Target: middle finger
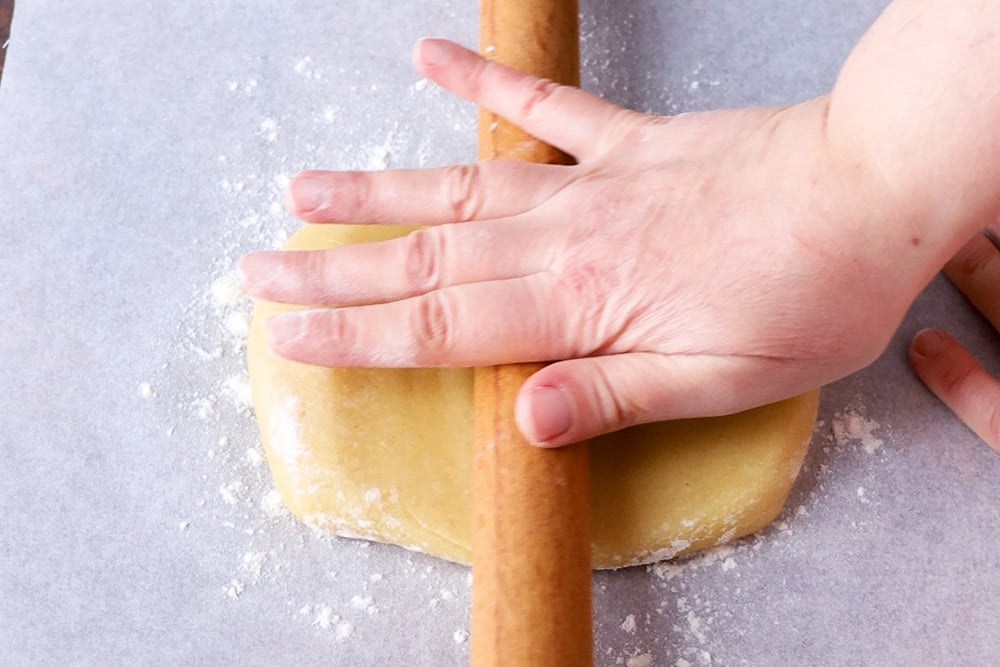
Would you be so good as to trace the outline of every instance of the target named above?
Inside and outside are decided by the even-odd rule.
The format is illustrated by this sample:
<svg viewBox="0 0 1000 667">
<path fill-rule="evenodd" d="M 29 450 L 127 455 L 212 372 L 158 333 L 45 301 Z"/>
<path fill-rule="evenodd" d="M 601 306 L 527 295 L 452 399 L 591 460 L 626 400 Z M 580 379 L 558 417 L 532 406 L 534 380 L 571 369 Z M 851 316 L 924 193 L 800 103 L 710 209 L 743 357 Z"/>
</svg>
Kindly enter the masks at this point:
<svg viewBox="0 0 1000 667">
<path fill-rule="evenodd" d="M 459 367 L 545 360 L 572 356 L 574 351 L 567 338 L 558 333 L 565 316 L 565 304 L 554 298 L 550 276 L 544 272 L 517 279 L 461 285 L 390 303 L 355 307 L 284 312 L 271 317 L 266 324 L 270 346 L 279 355 L 299 362 L 334 367 Z"/>
<path fill-rule="evenodd" d="M 470 225 L 455 224 L 419 229 L 401 238 L 312 251 L 270 251 L 249 254 L 239 263 L 245 290 L 252 296 L 275 302 L 320 306 L 353 306 L 387 302 L 416 296 L 454 285 L 516 278 L 543 271 L 553 263 L 555 245 L 550 238 L 555 230 L 526 219 L 482 222 Z"/>
</svg>

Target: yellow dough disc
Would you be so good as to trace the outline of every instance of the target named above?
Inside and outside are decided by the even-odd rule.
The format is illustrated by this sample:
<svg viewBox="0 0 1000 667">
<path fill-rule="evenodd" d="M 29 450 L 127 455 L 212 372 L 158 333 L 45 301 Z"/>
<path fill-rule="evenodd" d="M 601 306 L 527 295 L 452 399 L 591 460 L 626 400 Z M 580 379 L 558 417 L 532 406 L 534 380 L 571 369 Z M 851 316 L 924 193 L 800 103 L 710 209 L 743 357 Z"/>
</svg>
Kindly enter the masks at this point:
<svg viewBox="0 0 1000 667">
<path fill-rule="evenodd" d="M 472 371 L 468 369 L 327 369 L 284 360 L 269 352 L 261 325 L 271 315 L 292 307 L 257 301 L 247 352 L 255 409 L 274 481 L 287 507 L 310 526 L 340 535 L 387 542 L 465 563 L 471 558 Z M 762 528 L 779 513 L 806 454 L 817 409 L 818 391 L 728 417 L 658 423 L 634 427 L 591 441 L 591 462 L 593 561 L 595 568 L 613 568 L 658 561 L 720 544 Z M 316 249 L 392 238 L 407 233 L 412 227 L 307 225 L 288 241 L 286 249 Z"/>
</svg>

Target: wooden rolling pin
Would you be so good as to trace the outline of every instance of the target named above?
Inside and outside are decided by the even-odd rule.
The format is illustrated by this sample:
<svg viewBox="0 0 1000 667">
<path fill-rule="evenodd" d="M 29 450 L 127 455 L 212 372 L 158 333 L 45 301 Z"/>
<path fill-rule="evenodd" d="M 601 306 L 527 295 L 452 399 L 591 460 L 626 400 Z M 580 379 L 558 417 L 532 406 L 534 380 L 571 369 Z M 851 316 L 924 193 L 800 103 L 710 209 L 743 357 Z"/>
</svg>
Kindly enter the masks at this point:
<svg viewBox="0 0 1000 667">
<path fill-rule="evenodd" d="M 590 502 L 588 452 L 585 442 L 560 449 L 540 449 L 527 444 L 514 423 L 514 402 L 520 386 L 541 364 L 523 364 L 475 369 L 473 499 L 474 507 L 471 663 L 474 667 L 577 666 L 592 664 Z M 485 57 L 535 75 L 575 86 L 579 81 L 578 11 L 576 0 L 481 0 L 480 49 Z M 479 116 L 479 159 L 520 159 L 536 162 L 570 164 L 572 159 L 483 108 Z"/>
</svg>

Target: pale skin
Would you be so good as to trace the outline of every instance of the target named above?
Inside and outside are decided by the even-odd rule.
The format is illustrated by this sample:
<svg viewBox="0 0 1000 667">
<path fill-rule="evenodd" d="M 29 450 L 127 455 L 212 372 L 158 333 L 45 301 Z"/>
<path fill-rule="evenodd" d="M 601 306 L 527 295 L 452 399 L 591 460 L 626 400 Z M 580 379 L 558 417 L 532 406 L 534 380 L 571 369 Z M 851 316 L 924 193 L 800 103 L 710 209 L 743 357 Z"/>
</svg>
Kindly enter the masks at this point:
<svg viewBox="0 0 1000 667">
<path fill-rule="evenodd" d="M 1000 452 L 1000 382 L 990 376 L 969 352 L 947 333 L 935 330 L 924 330 L 915 337 L 910 349 L 910 358 L 914 368 L 923 381 L 972 430 L 994 449 Z M 1000 332 L 1000 250 L 984 235 L 976 235 L 946 265 L 944 272 L 996 329 Z M 990 226 L 995 238 L 1000 230 L 1000 225 L 995 222 Z"/>
<path fill-rule="evenodd" d="M 789 107 L 725 110 L 661 118 L 625 110 L 577 89 L 544 82 L 489 61 L 446 40 L 422 40 L 413 52 L 416 70 L 452 93 L 492 110 L 575 157 L 577 165 L 557 166 L 498 161 L 434 169 L 367 172 L 309 171 L 292 178 L 287 199 L 291 212 L 307 222 L 420 224 L 428 227 L 403 239 L 321 251 L 253 253 L 240 263 L 245 287 L 255 297 L 316 307 L 275 316 L 266 325 L 271 348 L 282 357 L 321 365 L 386 367 L 463 366 L 558 360 L 532 376 L 521 389 L 516 406 L 517 424 L 531 443 L 554 447 L 647 421 L 731 413 L 800 393 L 858 370 L 879 356 L 914 298 L 952 254 L 949 274 L 996 326 L 1000 321 L 1000 258 L 981 230 L 1000 216 L 1000 33 L 1000 2 L 895 0 L 850 55 L 831 94 Z M 949 339 L 934 357 L 916 353 L 933 335 L 923 333 L 914 345 L 913 363 L 928 385 L 989 443 L 1000 444 L 1000 387 Z M 969 272 L 968 257 L 986 252 Z"/>
</svg>

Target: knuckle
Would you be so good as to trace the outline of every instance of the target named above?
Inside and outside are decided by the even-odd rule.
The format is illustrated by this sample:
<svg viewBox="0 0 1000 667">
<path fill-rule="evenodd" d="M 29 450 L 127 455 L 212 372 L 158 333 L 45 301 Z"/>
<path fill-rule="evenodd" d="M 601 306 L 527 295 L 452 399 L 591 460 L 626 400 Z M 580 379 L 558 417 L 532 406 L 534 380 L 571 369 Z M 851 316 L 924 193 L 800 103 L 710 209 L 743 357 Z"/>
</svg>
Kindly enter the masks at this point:
<svg viewBox="0 0 1000 667">
<path fill-rule="evenodd" d="M 980 246 L 970 247 L 963 253 L 959 262 L 957 262 L 957 269 L 962 273 L 970 277 L 974 277 L 985 274 L 991 269 L 997 259 L 998 255 L 991 245 L 983 244 Z"/>
<path fill-rule="evenodd" d="M 344 180 L 338 192 L 333 193 L 341 197 L 334 196 L 333 202 L 341 201 L 342 208 L 331 207 L 330 211 L 336 217 L 343 217 L 343 210 L 349 211 L 355 216 L 370 218 L 370 222 L 379 222 L 372 177 L 369 173 L 359 172 L 353 172 L 342 176 Z"/>
<path fill-rule="evenodd" d="M 315 334 L 319 335 L 328 340 L 333 340 L 340 341 L 347 340 L 350 332 L 347 320 L 341 311 L 331 309 L 322 313 L 322 315 L 314 317 L 309 320 L 315 328 Z"/>
<path fill-rule="evenodd" d="M 448 167 L 446 180 L 447 186 L 447 201 L 455 219 L 459 221 L 468 221 L 477 218 L 482 208 L 483 203 L 480 189 L 481 177 L 481 166 L 476 163 Z"/>
<path fill-rule="evenodd" d="M 444 234 L 437 228 L 415 230 L 408 235 L 402 244 L 403 253 L 402 264 L 407 286 L 420 292 L 426 292 L 437 288 L 441 284 L 440 267 L 441 263 L 440 259 L 444 251 Z"/>
<path fill-rule="evenodd" d="M 315 290 L 311 289 L 316 271 L 322 270 L 322 266 L 317 262 L 312 253 L 294 251 L 290 252 L 282 252 L 277 255 L 278 261 L 269 287 L 268 294 L 281 300 L 298 300 L 298 302 L 309 302 L 317 298 Z"/>
<path fill-rule="evenodd" d="M 314 299 L 325 296 L 325 287 L 332 277 L 328 275 L 332 267 L 324 260 L 322 252 L 312 251 L 306 251 L 301 256 L 298 269 L 300 273 L 300 287 L 305 294 Z"/>
<path fill-rule="evenodd" d="M 624 108 L 618 108 L 612 115 L 599 142 L 599 152 L 606 152 L 616 146 L 627 147 L 630 151 L 634 151 L 636 146 L 648 145 L 648 135 L 656 131 L 670 120 L 669 118 L 652 116 Z"/>
<path fill-rule="evenodd" d="M 595 397 L 601 417 L 604 422 L 603 426 L 606 431 L 616 430 L 642 422 L 646 413 L 644 406 L 622 394 L 611 379 L 607 371 L 598 365 L 595 374 Z"/>
<path fill-rule="evenodd" d="M 440 363 L 452 347 L 455 321 L 455 305 L 446 292 L 436 291 L 417 298 L 412 314 L 411 331 L 418 349 L 417 360 L 434 365 Z"/>
<path fill-rule="evenodd" d="M 628 418 L 626 407 L 611 384 L 606 373 L 600 372 L 598 376 L 598 402 L 601 407 L 600 411 L 607 429 L 616 429 L 626 425 Z"/>
<path fill-rule="evenodd" d="M 490 73 L 496 70 L 498 65 L 491 60 L 477 60 L 464 76 L 464 80 L 474 100 L 478 100 L 482 95 L 484 88 L 490 79 Z"/>
<path fill-rule="evenodd" d="M 307 319 L 303 331 L 303 338 L 310 341 L 309 346 L 313 351 L 314 359 L 323 365 L 338 366 L 365 366 L 371 359 L 371 355 L 364 345 L 363 327 L 347 311 L 338 309 L 328 309 L 313 314 Z"/>
<path fill-rule="evenodd" d="M 987 439 L 987 443 L 992 447 L 1000 452 L 1000 404 L 995 403 L 991 406 L 987 423 L 987 430 L 985 435 Z"/>
<path fill-rule="evenodd" d="M 628 136 L 634 133 L 644 132 L 648 126 L 651 128 L 660 126 L 667 122 L 668 118 L 661 121 L 655 121 L 649 116 L 633 110 L 625 108 L 618 108 L 614 113 L 608 126 L 609 131 L 615 136 Z"/>
<path fill-rule="evenodd" d="M 941 387 L 942 392 L 947 396 L 951 398 L 960 397 L 963 393 L 968 384 L 970 377 L 976 368 L 972 365 L 967 363 L 951 363 L 944 371 L 942 376 Z"/>
<path fill-rule="evenodd" d="M 303 316 L 301 327 L 301 338 L 311 341 L 315 348 L 324 348 L 332 341 L 336 341 L 337 345 L 352 338 L 349 324 L 341 311 L 333 309 L 311 313 Z"/>
<path fill-rule="evenodd" d="M 304 253 L 302 263 L 301 288 L 310 300 L 324 305 L 328 303 L 334 298 L 335 288 L 338 282 L 335 263 L 327 261 L 327 254 L 322 251 L 312 251 Z"/>
<path fill-rule="evenodd" d="M 527 89 L 524 95 L 521 106 L 521 112 L 524 117 L 530 117 L 538 113 L 539 108 L 541 107 L 557 93 L 564 86 L 548 79 L 533 79 L 528 82 Z"/>
<path fill-rule="evenodd" d="M 280 251 L 274 255 L 278 260 L 278 264 L 277 268 L 279 273 L 287 275 L 310 270 L 314 268 L 309 253 L 298 251 Z"/>
<path fill-rule="evenodd" d="M 276 274 L 281 278 L 281 287 L 289 287 L 291 282 L 298 283 L 302 278 L 303 274 L 309 275 L 316 267 L 314 262 L 308 253 L 292 252 L 281 252 L 275 256 L 278 258 Z M 295 287 L 300 286 L 296 284 Z"/>
</svg>

